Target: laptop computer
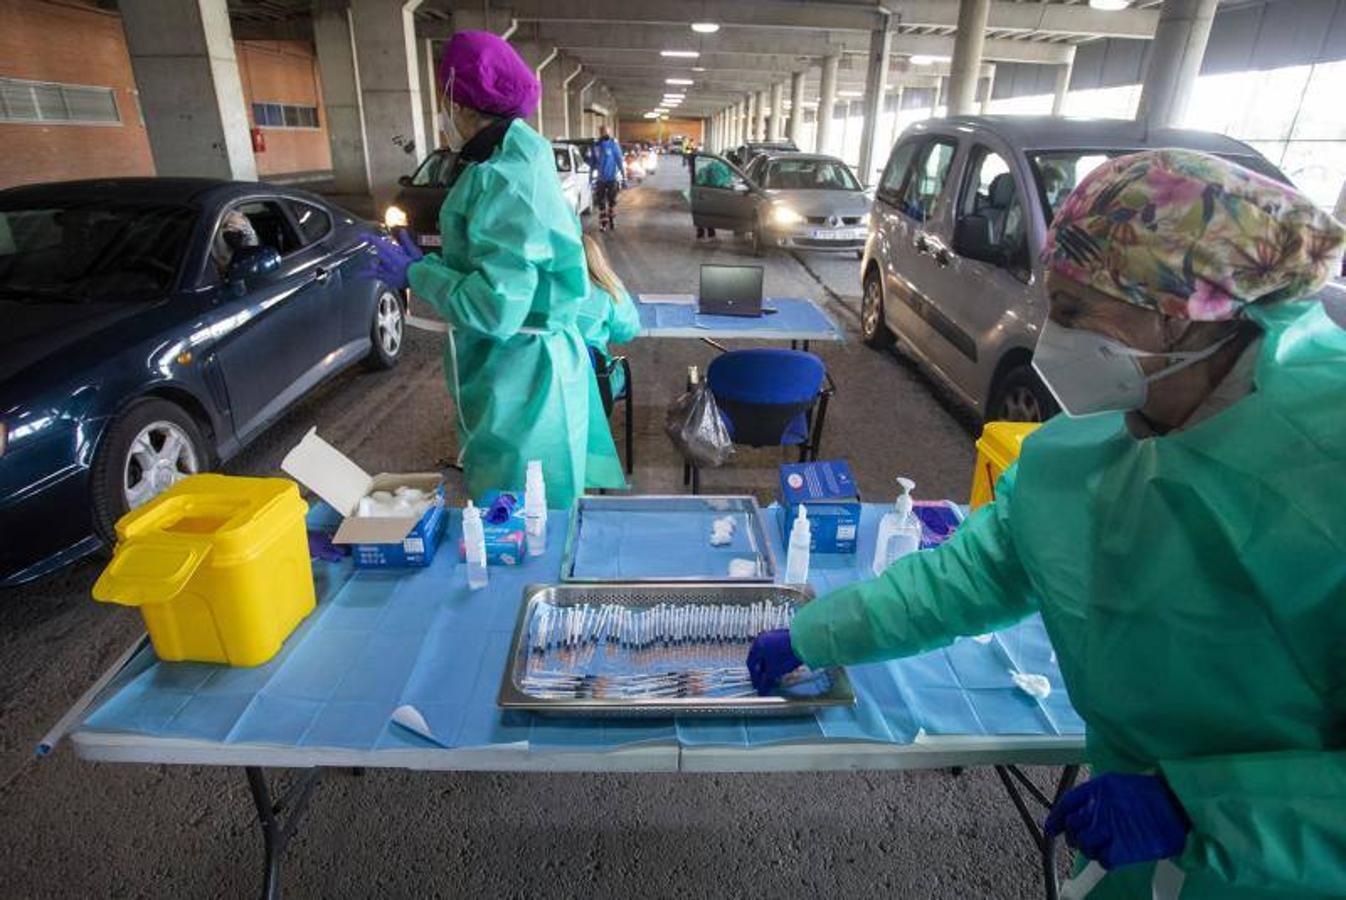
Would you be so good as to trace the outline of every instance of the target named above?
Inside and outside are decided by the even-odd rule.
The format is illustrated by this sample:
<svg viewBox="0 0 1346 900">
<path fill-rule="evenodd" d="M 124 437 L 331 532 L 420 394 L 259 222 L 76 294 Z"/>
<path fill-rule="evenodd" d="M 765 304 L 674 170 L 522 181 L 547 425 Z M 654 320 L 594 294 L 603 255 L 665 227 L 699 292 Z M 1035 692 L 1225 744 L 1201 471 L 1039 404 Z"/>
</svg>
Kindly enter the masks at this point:
<svg viewBox="0 0 1346 900">
<path fill-rule="evenodd" d="M 763 266 L 746 266 L 703 264 L 700 271 L 699 313 L 711 315 L 757 317 L 764 315 L 762 302 Z"/>
</svg>

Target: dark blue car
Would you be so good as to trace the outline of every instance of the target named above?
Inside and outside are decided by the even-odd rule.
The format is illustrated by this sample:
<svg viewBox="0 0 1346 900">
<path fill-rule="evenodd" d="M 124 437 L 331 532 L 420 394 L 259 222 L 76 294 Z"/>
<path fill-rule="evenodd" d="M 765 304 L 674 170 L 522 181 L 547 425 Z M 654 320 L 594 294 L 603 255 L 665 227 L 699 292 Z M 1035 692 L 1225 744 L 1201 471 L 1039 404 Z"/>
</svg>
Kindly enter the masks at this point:
<svg viewBox="0 0 1346 900">
<path fill-rule="evenodd" d="M 186 475 L 214 467 L 237 452 L 315 385 L 359 359 L 380 369 L 395 365 L 403 344 L 403 299 L 369 274 L 376 229 L 314 195 L 263 184 L 191 179 L 120 179 L 27 186 L 0 192 L 0 586 L 38 577 L 112 540 L 115 520 Z"/>
</svg>

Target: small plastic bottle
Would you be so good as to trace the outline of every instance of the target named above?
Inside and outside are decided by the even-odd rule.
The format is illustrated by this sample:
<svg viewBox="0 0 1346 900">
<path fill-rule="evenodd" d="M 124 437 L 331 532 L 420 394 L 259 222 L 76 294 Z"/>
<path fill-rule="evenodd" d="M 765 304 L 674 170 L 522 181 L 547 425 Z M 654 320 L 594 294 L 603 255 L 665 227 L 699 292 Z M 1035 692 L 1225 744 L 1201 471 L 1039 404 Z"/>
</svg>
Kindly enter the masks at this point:
<svg viewBox="0 0 1346 900">
<path fill-rule="evenodd" d="M 528 461 L 526 472 L 524 507 L 525 529 L 528 556 L 542 556 L 546 552 L 547 536 L 547 508 L 545 484 L 540 460 Z"/>
<path fill-rule="evenodd" d="M 811 527 L 804 504 L 800 504 L 798 514 L 791 529 L 787 554 L 785 580 L 786 584 L 803 584 L 807 582 L 810 563 Z"/>
<path fill-rule="evenodd" d="M 901 491 L 895 501 L 894 508 L 883 516 L 879 525 L 872 565 L 873 574 L 878 575 L 899 559 L 919 549 L 922 535 L 921 523 L 914 513 L 911 493 L 916 485 L 913 480 L 906 478 L 897 478 Z"/>
<path fill-rule="evenodd" d="M 484 531 L 481 519 L 481 512 L 469 498 L 463 512 L 463 523 L 464 545 L 467 568 L 467 579 L 470 588 L 474 590 L 485 587 L 488 582 L 488 575 Z"/>
</svg>

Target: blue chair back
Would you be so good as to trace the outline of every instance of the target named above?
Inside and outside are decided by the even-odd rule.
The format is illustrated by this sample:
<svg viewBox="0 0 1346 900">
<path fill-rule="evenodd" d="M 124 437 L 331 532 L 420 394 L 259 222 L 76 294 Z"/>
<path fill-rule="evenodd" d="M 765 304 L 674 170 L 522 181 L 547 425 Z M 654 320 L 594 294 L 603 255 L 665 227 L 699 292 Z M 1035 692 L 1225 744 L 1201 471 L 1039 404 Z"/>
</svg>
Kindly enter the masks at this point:
<svg viewBox="0 0 1346 900">
<path fill-rule="evenodd" d="M 707 380 L 734 442 L 751 446 L 797 445 L 808 442 L 807 412 L 816 401 L 822 389 L 826 375 L 822 360 L 810 353 L 780 349 L 753 349 L 727 352 L 715 358 L 707 369 Z"/>
</svg>

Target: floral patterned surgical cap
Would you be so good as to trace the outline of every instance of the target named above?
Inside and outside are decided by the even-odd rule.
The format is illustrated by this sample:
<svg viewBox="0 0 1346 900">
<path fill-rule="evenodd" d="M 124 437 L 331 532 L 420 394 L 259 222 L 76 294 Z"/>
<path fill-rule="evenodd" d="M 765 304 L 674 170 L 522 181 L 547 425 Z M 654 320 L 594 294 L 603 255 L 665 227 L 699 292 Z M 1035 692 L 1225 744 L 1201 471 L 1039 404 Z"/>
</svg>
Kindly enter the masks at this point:
<svg viewBox="0 0 1346 900">
<path fill-rule="evenodd" d="M 1048 267 L 1062 276 L 1133 305 L 1153 309 L 1169 317 L 1218 322 L 1236 317 L 1244 305 L 1297 299 L 1317 291 L 1339 269 L 1346 230 L 1294 189 L 1211 155 L 1191 151 L 1168 149 L 1136 153 L 1111 160 L 1089 173 L 1063 203 L 1047 235 L 1043 256 Z"/>
</svg>

